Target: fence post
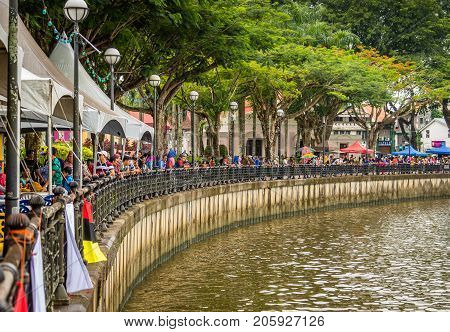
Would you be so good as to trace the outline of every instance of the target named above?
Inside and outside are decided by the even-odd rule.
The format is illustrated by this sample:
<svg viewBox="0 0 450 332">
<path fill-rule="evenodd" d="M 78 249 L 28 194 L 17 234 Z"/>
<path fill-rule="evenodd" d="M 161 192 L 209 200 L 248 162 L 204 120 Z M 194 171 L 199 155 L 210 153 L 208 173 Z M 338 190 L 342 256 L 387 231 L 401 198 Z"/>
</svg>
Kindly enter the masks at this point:
<svg viewBox="0 0 450 332">
<path fill-rule="evenodd" d="M 56 234 L 58 242 L 58 284 L 56 288 L 54 301 L 55 305 L 69 305 L 69 298 L 66 290 L 64 285 L 65 279 L 65 237 L 65 206 L 66 202 L 63 198 L 64 192 L 64 188 L 60 187 L 56 187 L 54 190 L 55 198 L 58 202 L 62 204 L 62 208 L 57 211 L 55 217 L 57 221 L 57 229 Z"/>
</svg>

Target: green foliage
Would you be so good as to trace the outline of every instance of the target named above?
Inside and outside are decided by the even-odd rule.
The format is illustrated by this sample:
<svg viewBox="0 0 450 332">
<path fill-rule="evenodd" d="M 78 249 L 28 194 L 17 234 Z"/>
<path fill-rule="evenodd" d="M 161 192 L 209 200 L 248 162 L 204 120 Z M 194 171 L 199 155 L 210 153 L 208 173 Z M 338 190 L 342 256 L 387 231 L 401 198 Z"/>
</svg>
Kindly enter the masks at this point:
<svg viewBox="0 0 450 332">
<path fill-rule="evenodd" d="M 228 148 L 224 145 L 220 144 L 222 145 L 219 146 L 220 156 L 224 157 L 222 156 L 227 156 L 228 154 Z"/>
<path fill-rule="evenodd" d="M 316 1 L 300 1 L 304 3 L 310 3 L 321 8 L 327 21 L 344 29 L 348 29 L 360 37 L 362 44 L 378 49 L 383 54 L 397 55 L 428 54 L 442 54 L 443 50 L 448 50 L 448 36 L 450 32 L 450 20 L 448 16 L 448 4 L 439 0 L 318 0 Z"/>
<path fill-rule="evenodd" d="M 205 153 L 204 151 L 206 157 L 211 157 L 213 154 L 213 150 L 212 146 L 208 145 L 205 149 Z"/>
<path fill-rule="evenodd" d="M 443 118 L 444 116 L 442 110 L 435 108 L 433 108 L 431 112 L 431 117 L 432 119 L 439 118 Z"/>
<path fill-rule="evenodd" d="M 163 82 L 157 90 L 158 110 L 164 110 L 173 98 L 186 109 L 193 107 L 187 95 L 192 89 L 201 93 L 196 105 L 196 114 L 201 118 L 199 127 L 205 130 L 212 145 L 206 149 L 212 155 L 223 154 L 219 147 L 218 133 L 232 100 L 249 100 L 261 123 L 267 147 L 271 147 L 279 124 L 277 108 L 285 109 L 290 117 L 303 121 L 305 127 L 320 129 L 322 115 L 332 118 L 346 106 L 362 109 L 362 105 L 370 105 L 377 108 L 385 107 L 390 118 L 443 102 L 450 97 L 450 63 L 448 59 L 450 24 L 447 5 L 441 0 L 162 0 L 114 1 L 89 1 L 90 15 L 80 26 L 82 34 L 101 50 L 110 44 L 121 51 L 123 57 L 115 70 L 127 73 L 115 96 L 128 107 L 148 113 L 153 113 L 153 89 L 146 80 L 151 74 L 159 73 Z M 21 15 L 32 34 L 46 53 L 50 53 L 55 43 L 52 30 L 47 28 L 47 18 L 41 14 L 42 6 L 41 1 L 21 0 Z M 61 31 L 69 31 L 72 24 L 63 18 L 62 1 L 46 0 L 49 14 L 55 26 Z M 110 70 L 101 57 L 88 46 L 87 54 L 102 76 Z M 59 144 L 64 159 L 70 148 Z M 85 159 L 92 157 L 92 152 L 86 148 L 83 153 Z M 156 125 L 162 128 L 164 116 L 160 116 Z M 163 131 L 158 131 L 159 143 L 163 142 Z"/>
</svg>

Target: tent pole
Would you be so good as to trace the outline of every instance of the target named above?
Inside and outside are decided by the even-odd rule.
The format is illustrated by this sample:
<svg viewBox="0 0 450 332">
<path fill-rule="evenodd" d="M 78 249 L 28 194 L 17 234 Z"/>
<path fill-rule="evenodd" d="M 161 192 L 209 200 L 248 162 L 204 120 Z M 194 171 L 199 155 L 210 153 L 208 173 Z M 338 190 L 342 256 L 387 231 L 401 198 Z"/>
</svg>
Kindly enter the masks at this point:
<svg viewBox="0 0 450 332">
<path fill-rule="evenodd" d="M 96 174 L 96 170 L 98 159 L 98 152 L 99 138 L 98 133 L 95 133 L 94 144 L 93 156 L 94 160 L 93 173 L 92 175 Z"/>
<path fill-rule="evenodd" d="M 114 135 L 111 134 L 110 137 L 110 157 L 112 157 L 114 155 L 115 151 L 115 139 Z"/>
<path fill-rule="evenodd" d="M 52 194 L 52 145 L 53 141 L 52 132 L 53 134 L 52 127 L 52 119 L 50 115 L 48 118 L 47 140 L 47 145 L 48 149 L 47 153 L 48 161 L 48 190 L 49 194 Z"/>
<path fill-rule="evenodd" d="M 20 108 L 18 78 L 18 0 L 9 0 L 9 22 L 8 45 L 8 76 L 7 85 L 7 125 L 9 132 L 6 147 L 6 178 L 7 176 L 5 197 L 6 209 L 6 219 L 10 214 L 19 213 L 20 185 L 20 174 L 19 170 L 20 160 Z"/>
</svg>

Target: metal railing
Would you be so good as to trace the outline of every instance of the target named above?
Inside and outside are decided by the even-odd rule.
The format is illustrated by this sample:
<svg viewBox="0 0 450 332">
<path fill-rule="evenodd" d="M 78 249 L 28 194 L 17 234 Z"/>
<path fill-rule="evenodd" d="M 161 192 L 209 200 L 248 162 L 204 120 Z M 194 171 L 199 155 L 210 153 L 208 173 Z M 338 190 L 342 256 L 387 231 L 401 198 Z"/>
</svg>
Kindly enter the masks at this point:
<svg viewBox="0 0 450 332">
<path fill-rule="evenodd" d="M 62 188 L 55 188 L 53 197 L 31 196 L 29 200 L 22 201 L 21 210 L 28 214 L 34 229 L 40 227 L 43 252 L 44 278 L 47 308 L 51 311 L 54 305 L 68 304 L 69 299 L 64 286 L 66 266 L 65 257 L 66 234 L 65 205 L 73 202 L 75 210 L 75 236 L 79 249 L 83 254 L 83 224 L 81 210 L 84 199 L 92 201 L 96 235 L 100 237 L 117 216 L 139 201 L 179 192 L 227 184 L 286 179 L 298 179 L 366 175 L 450 173 L 449 164 L 429 165 L 417 165 L 401 164 L 392 166 L 376 165 L 341 165 L 323 166 L 301 165 L 281 167 L 224 167 L 160 170 L 149 171 L 137 174 L 127 174 L 121 177 L 95 177 L 93 181 L 86 183 L 82 189 L 73 186 L 68 196 Z M 0 311 L 12 311 L 15 288 L 14 280 L 18 278 L 19 262 L 17 258 L 17 249 L 6 235 L 5 245 L 11 244 L 0 266 L 0 274 L 9 276 L 6 281 L 0 279 Z M 52 205 L 48 206 L 51 199 Z"/>
</svg>

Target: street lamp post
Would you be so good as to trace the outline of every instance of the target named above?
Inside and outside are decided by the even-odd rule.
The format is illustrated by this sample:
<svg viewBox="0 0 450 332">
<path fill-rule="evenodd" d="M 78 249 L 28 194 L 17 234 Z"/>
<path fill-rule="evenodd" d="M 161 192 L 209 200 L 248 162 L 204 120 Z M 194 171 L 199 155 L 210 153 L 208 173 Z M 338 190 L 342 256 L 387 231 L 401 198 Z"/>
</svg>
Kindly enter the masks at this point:
<svg viewBox="0 0 450 332">
<path fill-rule="evenodd" d="M 157 161 L 159 152 L 158 149 L 158 127 L 157 123 L 158 119 L 157 100 L 157 89 L 160 85 L 161 80 L 159 76 L 157 75 L 151 75 L 150 78 L 150 84 L 154 89 L 154 96 L 153 117 L 154 137 L 152 147 L 152 155 L 154 158 L 153 165 L 155 165 Z"/>
<path fill-rule="evenodd" d="M 234 157 L 234 125 L 235 117 L 234 119 L 235 113 L 235 112 L 238 108 L 238 103 L 236 102 L 231 102 L 230 105 L 231 112 L 230 113 L 230 119 L 231 133 L 230 150 L 232 161 Z"/>
<path fill-rule="evenodd" d="M 280 109 L 277 110 L 277 115 L 279 118 L 278 143 L 278 155 L 279 165 L 282 166 L 281 155 L 281 121 L 285 114 L 284 110 Z"/>
<path fill-rule="evenodd" d="M 117 49 L 113 48 L 108 48 L 105 52 L 104 57 L 105 55 L 105 60 L 110 66 L 110 101 L 111 99 L 110 106 L 111 110 L 114 111 L 115 107 L 114 89 L 115 85 L 114 69 L 114 65 L 115 65 L 120 61 L 120 57 L 121 57 L 120 53 Z M 111 158 L 113 156 L 115 151 L 114 152 L 115 144 L 114 135 L 111 134 L 110 154 Z"/>
<path fill-rule="evenodd" d="M 82 158 L 81 151 L 81 123 L 79 103 L 79 45 L 78 40 L 79 28 L 78 24 L 84 20 L 89 15 L 89 8 L 84 0 L 68 0 L 64 7 L 64 13 L 67 19 L 68 19 L 74 23 L 74 33 L 73 37 L 74 45 L 74 91 L 73 138 L 73 152 L 74 156 L 73 165 L 73 170 L 74 180 L 81 186 L 81 162 Z"/>
<path fill-rule="evenodd" d="M 196 166 L 195 165 L 195 156 L 196 158 L 195 149 L 195 110 L 196 102 L 199 96 L 198 92 L 194 91 L 191 91 L 189 95 L 190 100 L 194 103 L 192 104 L 191 117 L 191 143 L 192 163 L 192 167 Z"/>
</svg>

